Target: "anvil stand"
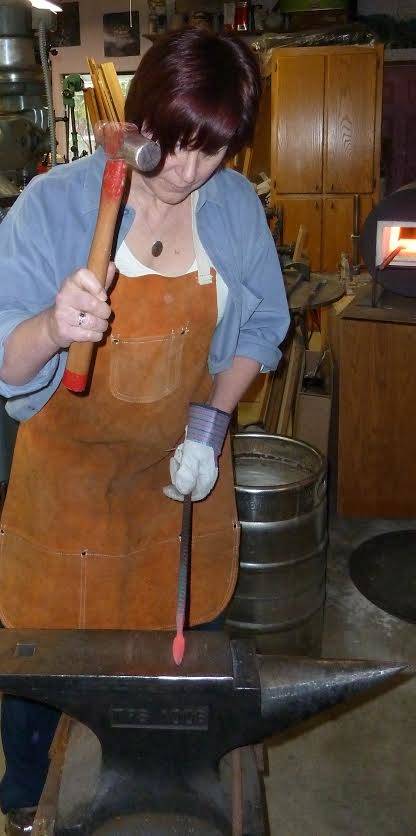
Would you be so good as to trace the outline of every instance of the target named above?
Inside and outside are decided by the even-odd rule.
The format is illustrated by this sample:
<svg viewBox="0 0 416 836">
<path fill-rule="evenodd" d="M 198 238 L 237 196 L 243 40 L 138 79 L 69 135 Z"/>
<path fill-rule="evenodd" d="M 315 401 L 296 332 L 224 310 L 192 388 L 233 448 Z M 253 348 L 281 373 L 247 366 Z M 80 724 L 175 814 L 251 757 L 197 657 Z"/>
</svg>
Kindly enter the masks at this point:
<svg viewBox="0 0 416 836">
<path fill-rule="evenodd" d="M 267 737 L 373 686 L 403 670 L 405 666 L 377 662 L 312 660 L 295 657 L 258 656 L 248 640 L 231 640 L 223 633 L 189 632 L 184 662 L 178 669 L 171 659 L 172 633 L 101 630 L 6 630 L 0 631 L 0 689 L 5 692 L 49 703 L 87 726 L 98 739 L 102 751 L 94 769 L 76 775 L 66 788 L 63 779 L 56 809 L 41 833 L 59 836 L 174 836 L 232 836 L 230 804 L 218 769 L 224 754 Z M 259 816 L 243 823 L 243 836 L 264 836 Z"/>
</svg>

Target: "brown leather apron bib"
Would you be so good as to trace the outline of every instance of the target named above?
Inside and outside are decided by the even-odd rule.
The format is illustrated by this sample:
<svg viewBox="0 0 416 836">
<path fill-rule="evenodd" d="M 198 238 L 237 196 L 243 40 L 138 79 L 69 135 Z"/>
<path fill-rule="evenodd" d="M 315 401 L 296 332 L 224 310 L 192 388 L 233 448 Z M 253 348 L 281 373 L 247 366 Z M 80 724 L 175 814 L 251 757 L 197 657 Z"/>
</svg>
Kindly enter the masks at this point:
<svg viewBox="0 0 416 836">
<path fill-rule="evenodd" d="M 197 272 L 174 278 L 152 275 L 135 279 L 120 276 L 112 293 L 114 320 L 110 337 L 98 348 L 89 396 L 76 396 L 61 386 L 40 413 L 20 426 L 0 532 L 0 618 L 7 627 L 162 629 L 174 627 L 182 504 L 165 497 L 161 488 L 169 482 L 169 460 L 184 431 L 189 401 L 205 401 L 212 385 L 206 362 L 217 313 L 215 271 L 211 283 L 199 284 Z M 190 621 L 193 625 L 211 620 L 222 611 L 233 593 L 238 565 L 238 525 L 235 504 L 229 438 L 220 459 L 220 477 L 210 497 L 194 505 Z"/>
</svg>

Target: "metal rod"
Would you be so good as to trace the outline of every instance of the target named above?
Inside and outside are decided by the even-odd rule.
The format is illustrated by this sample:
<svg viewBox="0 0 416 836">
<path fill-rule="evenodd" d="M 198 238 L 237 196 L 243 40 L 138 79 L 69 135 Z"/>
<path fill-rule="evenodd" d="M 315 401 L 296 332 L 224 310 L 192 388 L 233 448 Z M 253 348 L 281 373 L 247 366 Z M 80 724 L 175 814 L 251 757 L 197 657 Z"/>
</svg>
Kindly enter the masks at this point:
<svg viewBox="0 0 416 836">
<path fill-rule="evenodd" d="M 181 664 L 183 658 L 185 647 L 185 641 L 183 633 L 187 617 L 188 599 L 188 585 L 190 566 L 190 559 L 192 535 L 192 503 L 191 494 L 184 496 L 183 507 L 182 525 L 180 541 L 180 554 L 177 589 L 176 628 L 176 634 L 173 643 L 172 651 L 174 660 L 177 665 Z"/>
<path fill-rule="evenodd" d="M 403 246 L 398 246 L 385 257 L 381 264 L 377 266 L 377 270 L 381 271 L 385 269 L 394 259 L 403 248 Z"/>
</svg>

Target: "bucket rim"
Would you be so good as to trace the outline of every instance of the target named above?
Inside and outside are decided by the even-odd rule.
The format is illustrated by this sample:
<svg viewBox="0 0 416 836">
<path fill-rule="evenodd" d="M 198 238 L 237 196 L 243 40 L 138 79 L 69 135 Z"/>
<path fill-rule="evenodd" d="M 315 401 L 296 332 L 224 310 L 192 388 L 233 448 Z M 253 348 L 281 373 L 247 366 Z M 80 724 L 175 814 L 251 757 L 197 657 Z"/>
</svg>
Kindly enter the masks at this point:
<svg viewBox="0 0 416 836">
<path fill-rule="evenodd" d="M 327 468 L 327 457 L 320 451 L 308 443 L 298 439 L 277 434 L 258 432 L 259 433 L 252 432 L 248 433 L 242 432 L 233 434 L 231 442 L 236 438 L 252 438 L 277 440 L 290 443 L 299 447 L 306 448 L 314 453 L 321 464 L 314 475 L 292 482 L 288 485 L 279 485 L 273 486 L 267 485 L 249 486 L 241 485 L 236 482 L 234 486 L 236 491 L 255 495 L 260 494 L 264 494 L 281 493 L 307 486 L 321 479 L 326 476 Z"/>
</svg>

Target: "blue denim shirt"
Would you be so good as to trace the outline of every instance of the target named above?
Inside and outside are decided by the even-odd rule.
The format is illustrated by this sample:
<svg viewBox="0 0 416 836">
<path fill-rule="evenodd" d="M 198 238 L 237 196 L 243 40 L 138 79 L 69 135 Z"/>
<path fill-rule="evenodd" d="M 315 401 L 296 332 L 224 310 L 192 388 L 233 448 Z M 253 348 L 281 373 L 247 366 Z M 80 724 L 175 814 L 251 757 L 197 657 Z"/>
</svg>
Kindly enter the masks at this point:
<svg viewBox="0 0 416 836">
<path fill-rule="evenodd" d="M 229 368 L 236 355 L 256 359 L 266 371 L 276 368 L 281 355 L 279 347 L 288 329 L 289 317 L 282 276 L 274 244 L 265 219 L 264 211 L 252 185 L 238 173 L 225 169 L 215 174 L 200 190 L 196 212 L 198 235 L 211 261 L 229 288 L 224 315 L 213 334 L 208 361 L 210 373 L 215 374 Z M 104 153 L 100 149 L 91 156 L 53 169 L 47 174 L 33 178 L 0 225 L 0 366 L 3 361 L 4 342 L 18 324 L 54 304 L 55 297 L 65 278 L 77 269 L 86 265 L 97 215 L 101 182 L 105 161 Z M 12 386 L 0 381 L 0 393 L 8 399 L 7 412 L 18 420 L 25 420 L 41 409 L 59 385 L 65 368 L 67 350 L 62 350 L 53 356 L 30 382 L 20 386 Z M 134 210 L 126 205 L 121 211 L 115 250 L 125 237 L 134 219 Z"/>
</svg>

